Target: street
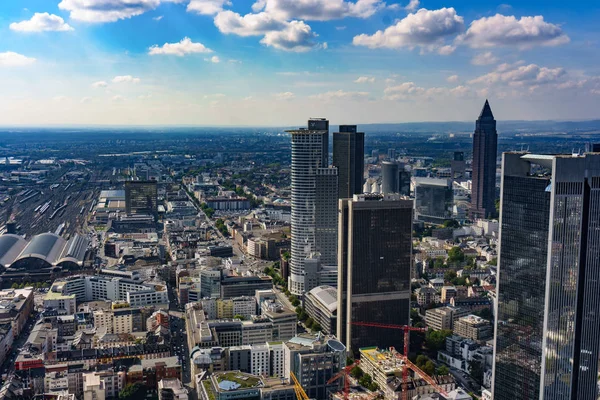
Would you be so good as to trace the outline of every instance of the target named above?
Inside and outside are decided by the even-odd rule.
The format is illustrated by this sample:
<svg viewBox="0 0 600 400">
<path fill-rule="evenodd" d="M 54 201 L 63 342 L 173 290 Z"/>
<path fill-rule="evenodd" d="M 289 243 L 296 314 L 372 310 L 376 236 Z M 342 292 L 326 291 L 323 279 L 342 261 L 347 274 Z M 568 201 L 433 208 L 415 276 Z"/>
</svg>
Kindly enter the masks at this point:
<svg viewBox="0 0 600 400">
<path fill-rule="evenodd" d="M 172 338 L 172 354 L 178 357 L 182 367 L 182 382 L 186 385 L 191 386 L 190 366 L 189 351 L 187 341 L 185 326 L 184 313 L 180 310 L 178 300 L 174 288 L 169 286 L 168 292 L 169 296 L 169 320 Z"/>
</svg>

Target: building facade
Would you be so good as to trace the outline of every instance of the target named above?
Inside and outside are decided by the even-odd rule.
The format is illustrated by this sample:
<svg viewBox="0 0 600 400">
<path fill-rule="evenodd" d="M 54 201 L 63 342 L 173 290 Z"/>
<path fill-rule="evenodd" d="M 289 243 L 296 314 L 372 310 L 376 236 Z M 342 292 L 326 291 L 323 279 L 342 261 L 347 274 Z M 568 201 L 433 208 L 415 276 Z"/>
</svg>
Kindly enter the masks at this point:
<svg viewBox="0 0 600 400">
<path fill-rule="evenodd" d="M 487 99 L 476 123 L 476 126 L 473 137 L 473 152 L 471 202 L 470 216 L 474 219 L 481 218 L 487 218 L 491 215 L 495 215 L 496 183 L 497 138 L 496 121 L 493 115 Z"/>
<path fill-rule="evenodd" d="M 125 202 L 127 214 L 156 214 L 158 205 L 157 202 L 157 182 L 152 180 L 150 181 L 125 181 Z"/>
<path fill-rule="evenodd" d="M 351 198 L 354 194 L 358 194 L 362 193 L 364 166 L 364 132 L 357 132 L 357 125 L 339 125 L 339 132 L 333 133 L 333 166 L 338 168 L 338 198 Z"/>
<path fill-rule="evenodd" d="M 337 181 L 337 168 L 328 168 L 328 145 L 329 123 L 326 119 L 311 119 L 308 123 L 308 129 L 302 129 L 290 131 L 292 142 L 291 179 L 291 251 L 290 274 L 288 281 L 290 290 L 294 295 L 302 296 L 308 289 L 305 280 L 305 261 L 312 259 L 321 260 L 325 263 L 335 259 L 335 226 L 329 226 L 331 221 L 337 217 L 335 206 L 328 193 L 318 193 L 319 190 L 336 191 Z"/>
<path fill-rule="evenodd" d="M 597 399 L 597 376 L 599 349 L 600 307 L 600 155 L 595 153 L 580 155 L 549 156 L 524 153 L 504 153 L 501 192 L 500 238 L 498 265 L 497 301 L 492 392 L 496 400 L 513 399 Z"/>
<path fill-rule="evenodd" d="M 409 321 L 411 288 L 410 281 L 412 242 L 412 201 L 395 196 L 363 195 L 355 195 L 353 199 L 340 200 L 339 240 L 338 251 L 338 307 L 337 334 L 353 354 L 358 354 L 359 348 L 375 344 L 383 348 L 394 346 L 400 348 L 402 339 L 392 330 L 380 328 L 353 326 L 353 321 L 407 325 Z"/>
</svg>

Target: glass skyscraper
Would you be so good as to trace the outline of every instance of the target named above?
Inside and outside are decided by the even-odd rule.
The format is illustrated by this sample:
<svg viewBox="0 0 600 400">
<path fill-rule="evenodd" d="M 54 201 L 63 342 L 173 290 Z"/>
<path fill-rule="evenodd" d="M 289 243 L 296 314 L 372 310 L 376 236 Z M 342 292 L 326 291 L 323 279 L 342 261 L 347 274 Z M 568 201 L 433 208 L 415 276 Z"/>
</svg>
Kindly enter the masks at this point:
<svg viewBox="0 0 600 400">
<path fill-rule="evenodd" d="M 470 214 L 472 218 L 486 218 L 495 213 L 496 185 L 497 138 L 496 123 L 487 99 L 483 108 L 476 122 L 476 128 L 473 135 L 472 187 L 471 194 L 471 205 Z"/>
<path fill-rule="evenodd" d="M 312 119 L 308 121 L 308 128 L 289 131 L 292 139 L 291 168 L 291 248 L 290 275 L 288 279 L 290 293 L 300 296 L 319 284 L 317 276 L 318 268 L 310 268 L 311 273 L 307 276 L 306 262 L 310 259 L 310 265 L 321 264 L 335 264 L 337 251 L 337 210 L 336 206 L 338 177 L 336 168 L 328 167 L 328 148 L 329 122 L 324 119 Z"/>
<path fill-rule="evenodd" d="M 496 400 L 541 399 L 597 399 L 597 381 L 600 320 L 600 208 L 600 154 L 551 156 L 522 153 L 504 153 L 501 194 L 500 237 L 495 341 L 492 394 Z"/>
<path fill-rule="evenodd" d="M 125 194 L 126 210 L 127 214 L 137 213 L 154 215 L 157 211 L 157 182 L 153 180 L 148 181 L 125 181 Z"/>
<path fill-rule="evenodd" d="M 410 282 L 412 239 L 412 201 L 395 196 L 368 195 L 356 195 L 351 199 L 341 199 L 339 203 L 338 266 L 338 310 L 337 331 L 340 338 L 353 354 L 357 355 L 360 348 L 375 345 L 382 348 L 402 346 L 402 336 L 395 330 L 380 328 L 353 326 L 352 321 L 383 323 L 405 325 L 409 323 L 410 313 Z"/>
<path fill-rule="evenodd" d="M 357 132 L 357 125 L 339 125 L 339 132 L 333 133 L 333 166 L 337 167 L 339 180 L 338 198 L 351 198 L 354 194 L 358 194 L 362 193 L 364 169 L 364 132 Z"/>
</svg>

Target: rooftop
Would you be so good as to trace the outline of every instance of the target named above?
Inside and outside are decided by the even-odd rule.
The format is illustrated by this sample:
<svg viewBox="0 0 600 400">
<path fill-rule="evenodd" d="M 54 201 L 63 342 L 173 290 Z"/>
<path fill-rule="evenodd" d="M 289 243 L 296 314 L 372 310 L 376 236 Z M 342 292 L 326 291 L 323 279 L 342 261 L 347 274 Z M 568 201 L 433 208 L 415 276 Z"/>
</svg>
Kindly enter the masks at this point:
<svg viewBox="0 0 600 400">
<path fill-rule="evenodd" d="M 221 373 L 217 373 L 213 375 L 218 385 L 220 390 L 228 391 L 233 390 L 240 388 L 243 389 L 257 387 L 262 385 L 261 379 L 257 376 L 242 372 L 238 371 L 228 371 Z"/>
</svg>

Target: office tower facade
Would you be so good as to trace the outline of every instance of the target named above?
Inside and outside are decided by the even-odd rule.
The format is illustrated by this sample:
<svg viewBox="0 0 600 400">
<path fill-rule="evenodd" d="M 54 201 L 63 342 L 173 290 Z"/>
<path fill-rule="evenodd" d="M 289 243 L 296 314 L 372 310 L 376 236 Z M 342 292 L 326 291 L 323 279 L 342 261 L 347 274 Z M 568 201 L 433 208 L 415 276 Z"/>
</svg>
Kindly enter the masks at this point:
<svg viewBox="0 0 600 400">
<path fill-rule="evenodd" d="M 501 192 L 500 238 L 497 286 L 498 299 L 496 312 L 493 381 L 492 391 L 495 400 L 522 399 L 596 399 L 599 349 L 598 333 L 600 329 L 600 200 L 600 154 L 549 156 L 520 153 L 504 153 Z"/>
<path fill-rule="evenodd" d="M 364 132 L 357 132 L 357 125 L 339 125 L 339 132 L 333 133 L 333 166 L 338 168 L 338 178 L 339 186 L 338 193 L 338 198 L 350 198 L 355 194 L 360 194 L 362 191 L 364 171 Z"/>
<path fill-rule="evenodd" d="M 471 203 L 470 215 L 472 219 L 481 218 L 487 218 L 495 213 L 495 205 L 496 191 L 495 187 L 496 179 L 497 141 L 496 121 L 493 115 L 487 99 L 476 123 L 476 126 L 473 137 L 473 153 Z"/>
<path fill-rule="evenodd" d="M 399 193 L 399 167 L 398 163 L 391 161 L 383 161 L 381 167 L 382 174 L 382 178 L 381 193 L 385 194 Z"/>
<path fill-rule="evenodd" d="M 127 214 L 139 213 L 142 214 L 149 214 L 154 215 L 157 211 L 157 182 L 152 180 L 150 181 L 125 181 L 125 194 L 126 210 Z"/>
<path fill-rule="evenodd" d="M 390 161 L 395 161 L 396 159 L 396 149 L 393 148 L 389 148 L 387 152 L 387 156 Z"/>
<path fill-rule="evenodd" d="M 453 158 L 451 162 L 451 178 L 457 181 L 460 181 L 466 178 L 465 177 L 466 165 L 464 157 L 464 152 L 454 152 Z"/>
<path fill-rule="evenodd" d="M 414 178 L 415 202 L 415 210 L 416 218 L 421 221 L 435 223 L 443 223 L 443 221 L 452 217 L 453 196 L 452 183 L 452 179 L 436 178 Z"/>
<path fill-rule="evenodd" d="M 338 335 L 352 354 L 358 354 L 360 347 L 375 346 L 383 348 L 402 345 L 402 337 L 393 330 L 352 325 L 352 321 L 385 323 L 403 325 L 409 323 L 410 305 L 410 282 L 412 239 L 412 214 L 413 202 L 399 196 L 363 195 L 356 195 L 351 199 L 341 199 L 339 204 L 338 287 Z"/>
<path fill-rule="evenodd" d="M 323 119 L 311 119 L 308 123 L 309 128 L 289 131 L 292 139 L 291 186 L 291 248 L 290 275 L 288 279 L 289 289 L 293 294 L 300 296 L 318 284 L 318 280 L 315 275 L 319 268 L 320 263 L 336 262 L 337 234 L 335 227 L 337 223 L 337 216 L 335 202 L 337 195 L 337 169 L 328 167 L 328 121 Z M 305 263 L 310 263 L 312 273 L 307 282 Z"/>
</svg>

